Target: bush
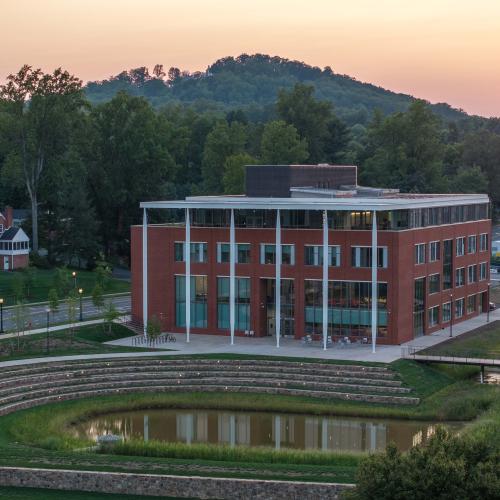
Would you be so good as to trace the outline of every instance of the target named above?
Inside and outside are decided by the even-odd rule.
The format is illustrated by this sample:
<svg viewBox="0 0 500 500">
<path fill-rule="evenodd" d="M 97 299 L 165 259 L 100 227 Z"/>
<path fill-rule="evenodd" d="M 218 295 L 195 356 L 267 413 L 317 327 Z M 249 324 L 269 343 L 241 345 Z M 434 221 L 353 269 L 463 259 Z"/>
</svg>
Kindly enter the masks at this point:
<svg viewBox="0 0 500 500">
<path fill-rule="evenodd" d="M 33 266 L 42 269 L 50 269 L 53 267 L 47 258 L 36 253 L 31 252 L 29 256 L 30 264 L 30 266 Z"/>
<path fill-rule="evenodd" d="M 405 500 L 409 498 L 413 500 L 448 499 L 489 499 L 500 498 L 500 451 L 487 440 L 474 438 L 453 436 L 439 426 L 436 433 L 427 444 L 414 447 L 406 454 L 400 453 L 394 445 L 389 445 L 385 453 L 372 455 L 362 461 L 358 470 L 356 488 L 344 495 L 344 498 L 365 500 L 378 499 Z"/>
</svg>

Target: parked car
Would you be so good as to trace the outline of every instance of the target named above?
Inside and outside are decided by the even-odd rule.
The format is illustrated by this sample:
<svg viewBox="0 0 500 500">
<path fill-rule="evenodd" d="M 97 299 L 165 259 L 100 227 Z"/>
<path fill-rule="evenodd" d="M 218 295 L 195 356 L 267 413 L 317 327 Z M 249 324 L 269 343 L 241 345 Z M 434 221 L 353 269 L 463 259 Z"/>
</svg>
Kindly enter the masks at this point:
<svg viewBox="0 0 500 500">
<path fill-rule="evenodd" d="M 489 310 L 491 311 L 495 310 L 497 306 L 496 305 L 495 303 L 491 302 L 489 302 Z"/>
</svg>

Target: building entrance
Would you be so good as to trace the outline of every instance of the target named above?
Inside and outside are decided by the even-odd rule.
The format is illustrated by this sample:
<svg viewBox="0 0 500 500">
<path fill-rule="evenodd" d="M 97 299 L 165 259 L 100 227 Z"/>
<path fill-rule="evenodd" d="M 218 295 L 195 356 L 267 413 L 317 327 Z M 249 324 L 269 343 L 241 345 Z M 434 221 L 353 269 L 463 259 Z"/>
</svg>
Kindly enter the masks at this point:
<svg viewBox="0 0 500 500">
<path fill-rule="evenodd" d="M 261 281 L 261 306 L 263 310 L 263 317 L 261 329 L 268 336 L 276 336 L 276 315 L 275 292 L 275 278 L 263 278 Z M 281 279 L 281 336 L 288 336 L 293 337 L 295 332 L 294 305 L 294 281 L 290 279 Z"/>
</svg>

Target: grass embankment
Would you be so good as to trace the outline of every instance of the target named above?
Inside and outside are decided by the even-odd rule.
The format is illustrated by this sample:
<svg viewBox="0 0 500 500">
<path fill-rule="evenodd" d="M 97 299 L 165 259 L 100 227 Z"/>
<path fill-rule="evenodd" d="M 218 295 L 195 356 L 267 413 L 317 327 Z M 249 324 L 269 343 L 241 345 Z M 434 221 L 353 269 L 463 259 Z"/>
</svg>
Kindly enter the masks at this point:
<svg viewBox="0 0 500 500">
<path fill-rule="evenodd" d="M 97 324 L 76 328 L 73 335 L 67 329 L 49 333 L 49 348 L 47 352 L 47 337 L 46 333 L 21 336 L 20 338 L 14 337 L 0 340 L 0 362 L 5 361 L 38 357 L 121 352 L 149 351 L 154 349 L 148 348 L 136 348 L 108 345 L 102 343 L 134 335 L 131 331 L 122 325 L 113 323 L 110 333 L 106 324 Z"/>
<path fill-rule="evenodd" d="M 16 303 L 16 287 L 19 281 L 24 281 L 24 298 L 26 302 L 43 302 L 48 300 L 49 290 L 55 287 L 56 278 L 58 271 L 56 268 L 52 269 L 41 269 L 35 268 L 33 271 L 32 283 L 27 283 L 26 275 L 23 270 L 17 270 L 13 272 L 0 272 L 0 295 L 4 300 L 4 305 L 8 306 Z M 85 296 L 90 296 L 93 289 L 98 281 L 98 275 L 95 271 L 91 271 L 76 269 L 76 288 L 83 288 Z M 126 292 L 130 292 L 130 283 L 126 281 L 113 278 L 106 278 L 104 293 L 108 294 Z M 75 288 L 75 281 L 71 274 L 73 272 L 72 268 L 63 270 L 67 275 L 67 285 L 64 289 L 68 292 Z M 67 294 L 58 298 L 65 299 Z"/>
<path fill-rule="evenodd" d="M 500 321 L 497 320 L 454 338 L 432 347 L 428 348 L 421 352 L 422 354 L 463 357 L 470 357 L 494 359 L 500 359 Z"/>
</svg>

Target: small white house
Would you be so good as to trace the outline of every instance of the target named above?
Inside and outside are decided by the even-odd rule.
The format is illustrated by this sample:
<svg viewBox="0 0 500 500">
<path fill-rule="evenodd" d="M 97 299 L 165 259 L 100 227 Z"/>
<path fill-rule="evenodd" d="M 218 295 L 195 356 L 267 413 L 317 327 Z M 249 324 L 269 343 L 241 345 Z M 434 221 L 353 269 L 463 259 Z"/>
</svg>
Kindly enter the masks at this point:
<svg viewBox="0 0 500 500">
<path fill-rule="evenodd" d="M 2 232 L 0 236 L 0 269 L 7 271 L 27 267 L 29 264 L 29 253 L 30 251 L 29 238 L 21 227 L 11 227 L 10 228 Z"/>
</svg>

